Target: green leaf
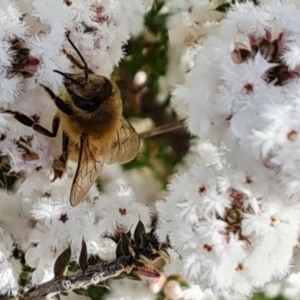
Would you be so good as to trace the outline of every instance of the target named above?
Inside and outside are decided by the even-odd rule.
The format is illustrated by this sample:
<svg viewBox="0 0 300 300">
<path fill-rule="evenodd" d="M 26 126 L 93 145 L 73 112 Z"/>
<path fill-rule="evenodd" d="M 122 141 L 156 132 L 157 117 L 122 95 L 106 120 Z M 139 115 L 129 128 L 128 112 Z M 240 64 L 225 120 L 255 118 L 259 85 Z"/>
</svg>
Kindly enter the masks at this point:
<svg viewBox="0 0 300 300">
<path fill-rule="evenodd" d="M 61 299 L 59 294 L 57 294 L 53 296 L 52 299 L 55 300 L 60 300 Z"/>
<path fill-rule="evenodd" d="M 126 277 L 131 280 L 140 281 L 141 281 L 141 279 L 138 275 L 137 273 L 132 272 L 128 274 L 126 274 Z"/>
<path fill-rule="evenodd" d="M 130 242 L 131 240 L 131 230 L 127 230 L 129 231 L 126 233 L 126 235 Z"/>
<path fill-rule="evenodd" d="M 122 233 L 121 238 L 121 249 L 123 256 L 127 256 L 130 255 L 129 246 L 130 248 L 130 241 L 127 235 Z"/>
<path fill-rule="evenodd" d="M 85 242 L 83 238 L 82 240 L 82 244 L 79 260 L 79 265 L 83 273 L 85 272 L 88 267 L 88 260 L 87 247 Z"/>
<path fill-rule="evenodd" d="M 1 169 L 0 172 L 0 187 L 3 188 L 7 188 L 7 180 L 6 175 Z"/>
<path fill-rule="evenodd" d="M 78 295 L 85 296 L 89 296 L 88 292 L 84 289 L 82 288 L 78 289 L 74 289 L 73 292 Z"/>
<path fill-rule="evenodd" d="M 215 10 L 223 13 L 227 13 L 230 8 L 232 5 L 231 3 L 225 3 L 223 4 L 222 4 L 215 8 Z"/>
<path fill-rule="evenodd" d="M 145 226 L 144 225 L 141 221 L 140 219 L 135 229 L 134 234 L 134 240 L 138 248 L 139 247 L 140 247 L 143 242 L 145 234 L 146 234 Z"/>
<path fill-rule="evenodd" d="M 57 259 L 54 265 L 54 274 L 55 278 L 63 275 L 64 272 L 70 260 L 71 256 L 71 245 L 69 245 L 69 247 L 62 252 Z"/>
<path fill-rule="evenodd" d="M 116 252 L 116 257 L 119 258 L 123 256 L 122 247 L 122 242 L 120 239 L 117 245 Z"/>
<path fill-rule="evenodd" d="M 257 293 L 252 296 L 251 300 L 287 300 L 289 299 L 281 295 L 279 295 L 273 298 L 267 296 L 263 293 L 259 292 L 261 293 Z"/>
<path fill-rule="evenodd" d="M 99 300 L 104 299 L 104 296 L 108 294 L 109 290 L 108 291 L 107 287 L 99 287 L 94 285 L 90 285 L 87 289 L 88 296 L 93 300 Z"/>
</svg>

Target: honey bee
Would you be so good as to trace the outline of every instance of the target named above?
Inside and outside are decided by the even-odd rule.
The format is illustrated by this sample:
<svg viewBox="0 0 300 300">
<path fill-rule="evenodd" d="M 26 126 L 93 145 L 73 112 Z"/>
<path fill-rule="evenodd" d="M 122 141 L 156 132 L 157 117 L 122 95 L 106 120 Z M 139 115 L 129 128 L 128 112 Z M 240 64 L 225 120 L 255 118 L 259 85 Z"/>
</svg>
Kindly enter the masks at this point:
<svg viewBox="0 0 300 300">
<path fill-rule="evenodd" d="M 55 95 L 52 90 L 45 86 L 42 86 L 54 102 L 58 109 L 52 123 L 52 130 L 49 130 L 39 124 L 33 119 L 17 111 L 5 110 L 3 112 L 12 114 L 16 120 L 42 134 L 48 137 L 56 137 L 60 126 L 62 130 L 62 154 L 54 160 L 53 165 L 54 176 L 53 181 L 62 177 L 66 169 L 66 164 L 69 159 L 78 163 L 74 178 L 72 184 L 70 194 L 70 202 L 73 207 L 82 202 L 93 184 L 95 183 L 104 164 L 109 164 L 118 163 L 123 164 L 132 160 L 137 156 L 140 144 L 140 139 L 134 128 L 126 120 L 123 116 L 122 102 L 119 90 L 115 83 L 107 77 L 95 74 L 89 69 L 86 62 L 81 54 L 67 34 L 67 39 L 81 60 L 82 64 L 69 54 L 66 55 L 71 61 L 79 67 L 82 71 L 76 74 L 64 73 L 58 70 L 53 70 L 64 77 L 64 89 L 59 96 Z"/>
</svg>

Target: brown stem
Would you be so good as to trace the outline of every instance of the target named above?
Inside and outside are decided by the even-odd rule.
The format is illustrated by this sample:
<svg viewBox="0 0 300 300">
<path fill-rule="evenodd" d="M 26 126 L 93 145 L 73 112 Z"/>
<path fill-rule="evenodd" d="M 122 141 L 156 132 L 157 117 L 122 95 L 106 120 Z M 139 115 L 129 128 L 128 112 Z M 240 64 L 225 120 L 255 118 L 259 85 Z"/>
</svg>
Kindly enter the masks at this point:
<svg viewBox="0 0 300 300">
<path fill-rule="evenodd" d="M 95 265 L 89 266 L 85 272 L 80 271 L 70 276 L 60 276 L 53 279 L 47 282 L 28 288 L 20 290 L 16 298 L 22 300 L 38 300 L 45 299 L 46 296 L 50 294 L 56 294 L 62 292 L 66 292 L 74 289 L 83 288 L 88 286 L 92 284 L 96 284 L 98 283 L 119 275 L 123 272 L 129 271 L 122 265 L 115 260 L 114 261 L 102 262 Z M 0 295 L 0 300 L 5 299 L 9 299 L 9 297 L 5 295 Z"/>
</svg>

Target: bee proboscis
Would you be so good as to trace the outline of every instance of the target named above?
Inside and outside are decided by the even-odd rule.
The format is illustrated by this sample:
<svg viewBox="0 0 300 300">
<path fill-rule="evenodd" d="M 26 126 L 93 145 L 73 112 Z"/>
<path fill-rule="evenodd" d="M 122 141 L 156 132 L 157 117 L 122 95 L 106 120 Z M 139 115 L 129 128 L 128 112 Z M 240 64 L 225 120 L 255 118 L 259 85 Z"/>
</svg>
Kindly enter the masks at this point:
<svg viewBox="0 0 300 300">
<path fill-rule="evenodd" d="M 17 111 L 5 110 L 3 112 L 10 113 L 21 123 L 32 128 L 38 132 L 48 137 L 56 137 L 60 126 L 62 129 L 62 152 L 60 156 L 55 159 L 53 165 L 54 175 L 54 179 L 61 178 L 65 171 L 68 159 L 78 163 L 70 193 L 70 203 L 74 207 L 84 200 L 86 195 L 97 179 L 104 164 L 109 164 L 118 163 L 122 164 L 132 160 L 136 157 L 139 150 L 140 140 L 138 135 L 132 126 L 123 116 L 122 102 L 119 90 L 115 83 L 110 79 L 104 76 L 95 74 L 89 69 L 86 62 L 67 34 L 67 38 L 73 48 L 80 58 L 83 66 L 73 57 L 69 54 L 66 56 L 83 71 L 76 74 L 66 73 L 56 70 L 53 71 L 60 74 L 64 77 L 64 89 L 60 96 L 56 96 L 48 87 L 42 86 L 52 99 L 57 107 L 58 111 L 52 122 L 52 130 L 47 129 L 28 116 Z"/>
</svg>

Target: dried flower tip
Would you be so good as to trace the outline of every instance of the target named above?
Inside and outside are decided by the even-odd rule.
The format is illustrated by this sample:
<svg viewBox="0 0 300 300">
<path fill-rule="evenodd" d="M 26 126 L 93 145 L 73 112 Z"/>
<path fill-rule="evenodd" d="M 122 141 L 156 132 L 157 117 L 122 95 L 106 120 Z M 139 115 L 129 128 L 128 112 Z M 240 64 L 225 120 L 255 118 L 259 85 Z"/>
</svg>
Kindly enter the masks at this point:
<svg viewBox="0 0 300 300">
<path fill-rule="evenodd" d="M 236 268 L 235 270 L 237 271 L 241 271 L 244 270 L 244 265 L 241 263 L 239 263 Z"/>
<path fill-rule="evenodd" d="M 204 244 L 203 248 L 208 252 L 211 252 L 212 250 L 212 246 L 208 245 L 209 244 Z"/>
<path fill-rule="evenodd" d="M 252 94 L 254 90 L 254 88 L 253 84 L 248 83 L 244 85 L 244 89 L 247 95 Z"/>
<path fill-rule="evenodd" d="M 205 186 L 200 186 L 202 187 L 199 187 L 198 191 L 200 194 L 205 192 L 206 190 Z"/>
</svg>

